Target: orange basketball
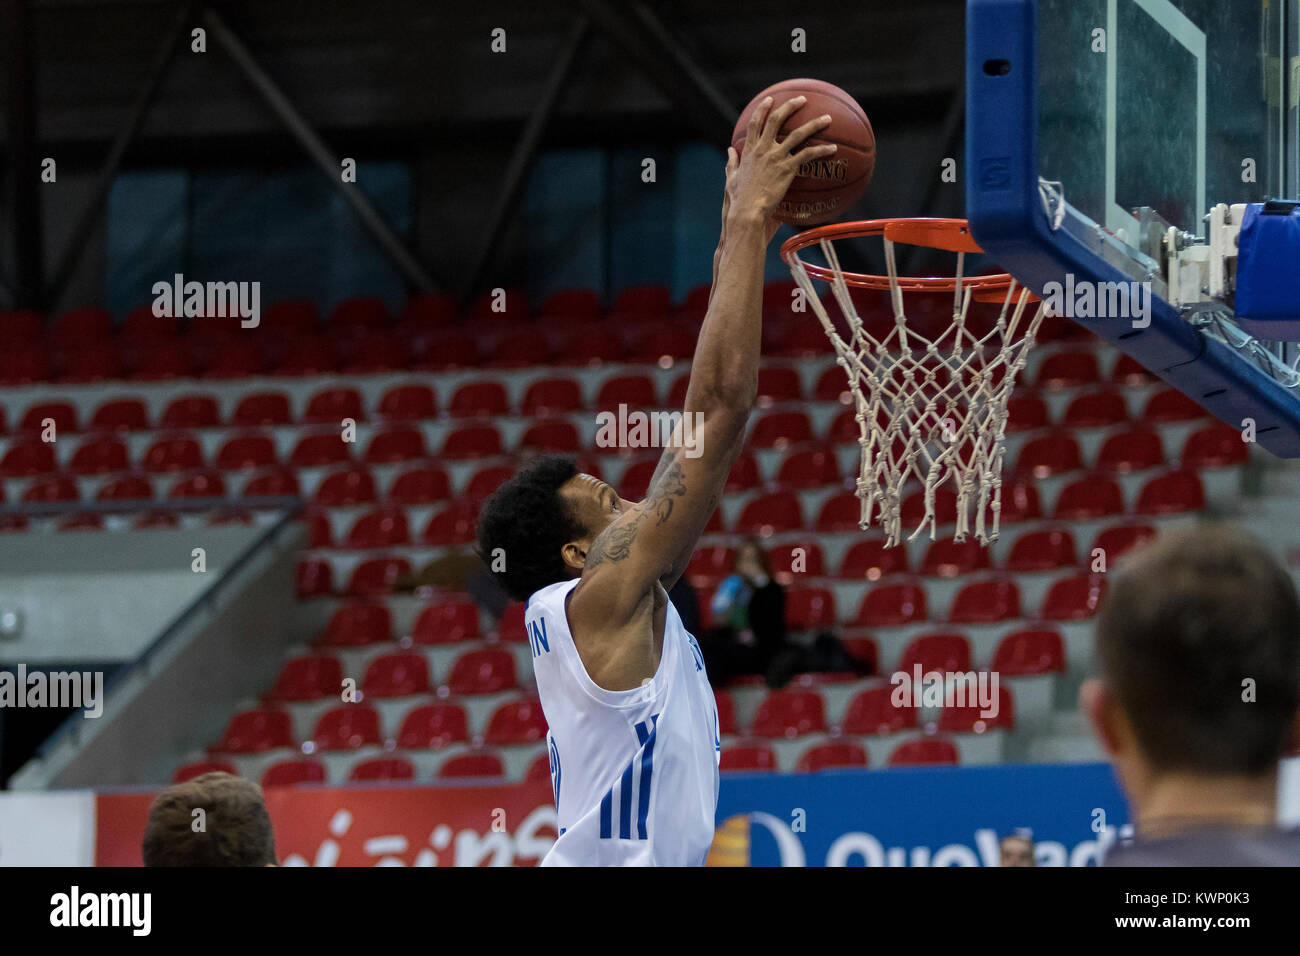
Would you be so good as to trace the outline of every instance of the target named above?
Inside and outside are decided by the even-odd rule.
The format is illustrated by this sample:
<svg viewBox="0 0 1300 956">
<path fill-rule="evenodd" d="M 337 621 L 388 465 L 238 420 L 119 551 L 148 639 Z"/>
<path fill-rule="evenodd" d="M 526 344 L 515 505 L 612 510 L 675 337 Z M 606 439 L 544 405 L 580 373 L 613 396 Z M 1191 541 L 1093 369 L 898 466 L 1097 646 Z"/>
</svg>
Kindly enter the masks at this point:
<svg viewBox="0 0 1300 956">
<path fill-rule="evenodd" d="M 828 127 L 806 141 L 807 146 L 833 142 L 839 147 L 834 155 L 809 161 L 800 169 L 775 214 L 779 220 L 797 226 L 810 226 L 846 217 L 844 212 L 858 200 L 871 180 L 875 162 L 875 136 L 871 125 L 861 106 L 843 89 L 820 80 L 801 78 L 783 81 L 760 92 L 744 109 L 733 132 L 732 146 L 742 153 L 752 111 L 761 100 L 770 95 L 774 98 L 773 108 L 796 96 L 807 96 L 807 102 L 789 117 L 781 131 L 783 135 L 812 119 L 828 114 L 833 118 Z"/>
</svg>

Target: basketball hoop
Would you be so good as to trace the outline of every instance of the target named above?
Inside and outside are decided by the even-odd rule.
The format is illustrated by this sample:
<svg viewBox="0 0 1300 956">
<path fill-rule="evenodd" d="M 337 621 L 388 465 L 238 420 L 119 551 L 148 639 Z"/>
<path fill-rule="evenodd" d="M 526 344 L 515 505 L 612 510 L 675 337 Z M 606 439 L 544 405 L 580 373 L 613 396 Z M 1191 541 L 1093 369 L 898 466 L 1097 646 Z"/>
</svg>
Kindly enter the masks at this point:
<svg viewBox="0 0 1300 956">
<path fill-rule="evenodd" d="M 862 461 L 855 491 L 862 505 L 859 527 L 867 530 L 877 509 L 888 547 L 902 543 L 902 497 L 907 480 L 914 477 L 924 485 L 924 515 L 909 540 L 929 526 L 931 540 L 937 535 L 936 492 L 948 482 L 957 499 L 955 541 L 964 541 L 971 528 L 983 545 L 998 538 L 1002 463 L 1008 400 L 1045 311 L 1041 302 L 1026 322 L 1025 309 L 1036 298 L 1009 274 L 963 276 L 964 255 L 983 252 L 971 237 L 966 220 L 897 218 L 826 225 L 801 232 L 782 244 L 781 254 L 827 333 L 847 376 L 856 411 Z M 950 251 L 958 255 L 954 277 L 901 277 L 897 274 L 895 243 Z M 877 235 L 883 238 L 887 276 L 843 271 L 834 247 L 835 240 Z M 951 319 L 931 308 L 928 322 L 909 321 L 904 306 L 904 292 L 931 304 L 945 292 L 952 292 Z M 889 292 L 889 304 L 861 315 L 853 291 Z M 826 282 L 844 320 L 838 327 L 813 282 Z M 971 313 L 971 302 L 1002 303 L 998 315 Z M 799 254 L 813 246 L 819 247 L 827 265 L 807 263 Z"/>
</svg>

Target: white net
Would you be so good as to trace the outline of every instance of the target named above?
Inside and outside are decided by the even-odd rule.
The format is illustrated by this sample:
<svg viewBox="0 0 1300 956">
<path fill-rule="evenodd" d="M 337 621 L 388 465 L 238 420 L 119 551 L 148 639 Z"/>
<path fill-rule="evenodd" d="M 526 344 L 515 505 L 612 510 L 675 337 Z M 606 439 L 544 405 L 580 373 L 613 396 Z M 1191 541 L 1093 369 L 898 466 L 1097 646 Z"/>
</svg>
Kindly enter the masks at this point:
<svg viewBox="0 0 1300 956">
<path fill-rule="evenodd" d="M 893 322 L 866 322 L 860 315 L 830 238 L 817 243 L 828 264 L 815 279 L 798 255 L 789 258 L 793 277 L 818 316 L 837 353 L 837 364 L 846 371 L 859 431 L 860 471 L 855 490 L 861 504 L 860 528 L 866 529 L 877 519 L 890 547 L 902 542 L 905 497 L 910 480 L 921 483 L 924 506 L 909 540 L 928 528 L 933 540 L 939 523 L 935 500 L 945 485 L 956 496 L 955 540 L 964 541 L 971 530 L 984 545 L 998 538 L 1007 403 L 1043 316 L 1043 304 L 1032 306 L 1028 291 L 1006 276 L 1000 311 L 994 321 L 969 319 L 974 286 L 963 278 L 964 252 L 957 252 L 956 276 L 952 286 L 952 317 L 950 325 L 927 323 L 932 339 L 909 325 L 895 259 L 895 242 L 883 239 Z M 846 321 L 836 324 L 813 282 L 829 281 L 831 297 Z M 986 291 L 988 277 L 978 277 Z"/>
</svg>

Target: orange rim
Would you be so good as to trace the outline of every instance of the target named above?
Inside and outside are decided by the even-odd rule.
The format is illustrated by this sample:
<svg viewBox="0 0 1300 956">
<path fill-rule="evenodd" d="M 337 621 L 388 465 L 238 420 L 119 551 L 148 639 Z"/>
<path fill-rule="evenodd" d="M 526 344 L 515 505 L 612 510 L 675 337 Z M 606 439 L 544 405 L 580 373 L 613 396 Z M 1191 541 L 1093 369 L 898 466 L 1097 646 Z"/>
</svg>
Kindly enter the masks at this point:
<svg viewBox="0 0 1300 956">
<path fill-rule="evenodd" d="M 895 243 L 927 247 L 952 252 L 983 253 L 971 235 L 967 220 L 936 218 L 887 218 L 823 225 L 800 232 L 783 243 L 780 252 L 782 258 L 790 267 L 800 263 L 810 277 L 833 284 L 836 274 L 833 269 L 804 262 L 799 257 L 799 252 L 822 241 L 873 236 L 880 236 Z M 980 301 L 1002 301 L 1015 280 L 1010 274 L 963 276 L 961 286 L 972 289 L 972 297 Z M 897 283 L 902 292 L 953 292 L 958 284 L 957 276 L 911 277 L 898 276 Z M 890 277 L 840 270 L 844 280 L 848 286 L 878 291 L 890 291 Z M 1030 301 L 1037 301 L 1037 297 L 1030 292 Z"/>
</svg>

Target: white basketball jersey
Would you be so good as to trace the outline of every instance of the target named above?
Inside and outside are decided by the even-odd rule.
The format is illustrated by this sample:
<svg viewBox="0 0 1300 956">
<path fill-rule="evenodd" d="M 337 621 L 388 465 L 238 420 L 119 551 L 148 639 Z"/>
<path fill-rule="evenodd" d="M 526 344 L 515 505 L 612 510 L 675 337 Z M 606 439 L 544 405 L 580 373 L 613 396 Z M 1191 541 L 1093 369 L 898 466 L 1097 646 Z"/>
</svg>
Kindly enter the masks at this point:
<svg viewBox="0 0 1300 956">
<path fill-rule="evenodd" d="M 531 595 L 525 617 L 540 700 L 549 725 L 548 746 L 560 837 L 541 865 L 703 865 L 713 838 L 719 779 L 720 740 L 716 704 L 697 642 L 684 628 L 676 609 L 668 602 L 660 663 L 655 677 L 641 688 L 613 692 L 595 685 L 581 661 L 568 625 L 565 602 L 577 579 L 545 587 Z"/>
</svg>

